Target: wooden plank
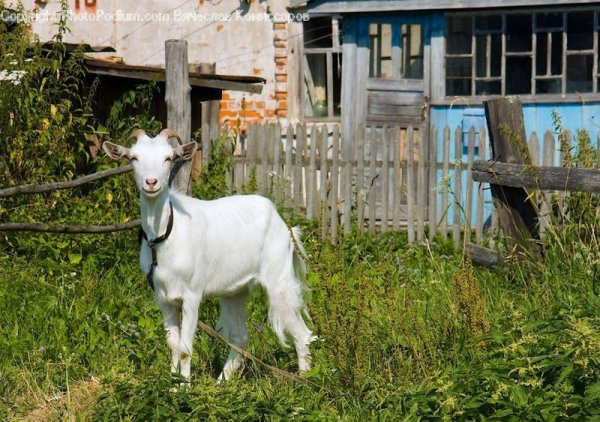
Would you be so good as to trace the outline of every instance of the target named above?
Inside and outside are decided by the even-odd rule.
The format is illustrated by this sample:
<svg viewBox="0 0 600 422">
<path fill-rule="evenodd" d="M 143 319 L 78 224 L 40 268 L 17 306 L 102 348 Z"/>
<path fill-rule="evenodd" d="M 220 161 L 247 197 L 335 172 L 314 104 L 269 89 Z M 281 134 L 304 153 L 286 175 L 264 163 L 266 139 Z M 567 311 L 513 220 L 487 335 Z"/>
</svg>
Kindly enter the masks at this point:
<svg viewBox="0 0 600 422">
<path fill-rule="evenodd" d="M 317 158 L 316 153 L 320 137 L 317 125 L 313 125 L 310 132 L 309 159 L 309 163 L 306 172 L 306 215 L 308 219 L 315 219 L 315 211 L 317 207 L 315 203 L 316 201 L 316 162 Z"/>
<path fill-rule="evenodd" d="M 407 219 L 408 241 L 410 245 L 415 243 L 415 197 L 414 193 L 415 191 L 415 176 L 414 153 L 414 131 L 412 126 L 409 126 L 406 131 L 407 149 L 407 170 L 406 181 L 407 187 L 406 191 L 407 197 Z"/>
<path fill-rule="evenodd" d="M 480 245 L 483 243 L 484 215 L 484 188 L 483 183 L 479 182 L 478 185 L 478 189 L 476 211 L 476 216 L 477 220 L 476 225 L 476 243 Z M 486 156 L 487 136 L 487 131 L 483 128 L 479 128 L 479 156 L 484 160 Z"/>
<path fill-rule="evenodd" d="M 417 242 L 422 243 L 425 237 L 424 229 L 425 219 L 427 215 L 427 204 L 428 196 L 427 189 L 428 183 L 426 167 L 427 151 L 427 143 L 428 139 L 424 134 L 424 130 L 420 130 L 417 132 L 419 136 L 418 146 L 417 179 L 417 193 L 416 197 L 417 201 L 417 210 L 416 214 L 417 228 Z"/>
<path fill-rule="evenodd" d="M 391 145 L 393 164 L 392 192 L 393 204 L 393 228 L 396 232 L 400 227 L 400 213 L 401 205 L 402 183 L 400 156 L 400 138 L 401 130 L 399 126 L 395 126 L 392 132 Z"/>
<path fill-rule="evenodd" d="M 320 197 L 318 202 L 321 224 L 321 237 L 323 241 L 328 238 L 330 230 L 328 225 L 329 217 L 328 188 L 330 180 L 328 176 L 329 175 L 328 164 L 328 129 L 327 125 L 322 125 L 322 129 L 320 133 L 319 141 L 320 153 Z"/>
<path fill-rule="evenodd" d="M 448 237 L 448 213 L 450 206 L 448 198 L 449 184 L 449 173 L 450 153 L 451 131 L 449 126 L 444 126 L 443 143 L 442 172 L 442 180 L 444 180 L 444 184 L 448 182 L 448 186 L 442 186 L 442 220 L 440 224 L 440 231 L 442 239 L 446 240 Z"/>
<path fill-rule="evenodd" d="M 382 187 L 381 204 L 382 211 L 381 218 L 381 231 L 386 232 L 388 228 L 389 212 L 389 188 L 390 184 L 389 175 L 389 151 L 390 133 L 388 127 L 384 125 L 382 132 L 382 159 L 383 161 L 381 170 L 382 178 L 381 189 Z"/>
<path fill-rule="evenodd" d="M 365 227 L 365 206 L 367 198 L 367 193 L 368 191 L 365 185 L 365 172 L 364 167 L 365 151 L 365 147 L 367 132 L 366 126 L 362 124 L 358 126 L 356 138 L 356 151 L 355 155 L 357 162 L 357 179 L 356 183 L 357 197 L 357 222 L 360 232 L 363 232 Z"/>
<path fill-rule="evenodd" d="M 500 228 L 506 234 L 509 250 L 516 246 L 521 254 L 528 256 L 539 253 L 538 244 L 531 239 L 539 239 L 539 228 L 536 207 L 526 191 L 521 187 L 508 187 L 495 184 L 491 184 L 492 195 L 497 209 Z M 516 98 L 511 97 L 507 98 L 500 98 L 484 101 L 484 105 L 492 149 L 492 156 L 493 160 L 505 163 L 514 163 L 525 164 L 525 158 L 522 151 L 527 150 L 524 123 L 521 102 Z M 508 127 L 511 133 L 501 130 L 501 126 Z"/>
<path fill-rule="evenodd" d="M 543 139 L 544 145 L 542 161 L 540 164 L 544 166 L 553 166 L 554 162 L 555 146 L 553 133 L 549 130 L 545 131 Z M 540 206 L 540 233 L 544 234 L 551 223 L 551 207 L 549 203 L 550 195 L 542 194 L 542 202 Z"/>
<path fill-rule="evenodd" d="M 306 129 L 305 125 L 298 124 L 296 128 L 295 158 L 294 169 L 294 181 L 293 185 L 294 189 L 294 212 L 299 213 L 301 208 L 304 204 L 303 193 L 303 161 L 304 147 L 306 140 Z"/>
<path fill-rule="evenodd" d="M 368 226 L 369 232 L 374 233 L 376 228 L 376 211 L 377 191 L 376 187 L 377 169 L 376 165 L 377 149 L 377 128 L 371 125 L 369 135 L 369 151 L 370 157 L 368 175 L 369 173 L 368 198 L 368 211 L 369 219 Z"/>
<path fill-rule="evenodd" d="M 334 125 L 332 137 L 332 157 L 331 180 L 331 189 L 330 193 L 331 205 L 331 240 L 333 244 L 337 244 L 338 230 L 338 220 L 339 216 L 338 211 L 338 199 L 339 177 L 339 165 L 340 143 L 341 138 L 340 135 L 340 129 L 338 125 Z"/>
<path fill-rule="evenodd" d="M 465 241 L 470 241 L 471 237 L 471 232 L 473 224 L 472 212 L 473 206 L 473 182 L 472 169 L 474 160 L 475 140 L 475 128 L 471 127 L 468 134 L 468 145 L 466 181 L 466 185 L 465 216 L 465 226 L 464 235 L 467 240 Z"/>
<path fill-rule="evenodd" d="M 187 143 L 191 137 L 191 89 L 188 76 L 188 46 L 186 40 L 166 40 L 165 45 L 165 101 L 167 108 L 167 126 L 178 133 L 183 142 Z M 189 159 L 175 164 L 172 171 L 170 179 L 171 187 L 175 190 L 189 195 L 191 191 L 191 176 L 192 164 Z M 180 145 L 174 137 L 170 141 L 171 146 L 175 147 Z"/>
<path fill-rule="evenodd" d="M 293 125 L 289 123 L 286 131 L 285 152 L 284 177 L 285 177 L 285 197 L 284 201 L 286 209 L 291 209 L 293 205 L 293 174 L 294 176 L 293 167 L 293 163 L 292 158 L 293 154 L 294 134 Z"/>
<path fill-rule="evenodd" d="M 428 209 L 429 213 L 428 220 L 429 220 L 428 229 L 429 241 L 433 242 L 436 234 L 438 222 L 437 215 L 437 191 L 436 187 L 437 175 L 437 135 L 438 137 L 437 127 L 433 127 L 432 134 L 429 146 L 429 155 L 428 159 L 429 171 L 429 181 L 428 186 L 429 200 Z"/>
<path fill-rule="evenodd" d="M 282 144 L 281 135 L 282 130 L 281 125 L 278 123 L 273 125 L 273 164 L 272 169 L 273 173 L 273 193 L 275 201 L 277 205 L 282 205 L 284 200 L 284 185 L 285 181 L 283 177 L 281 162 L 281 148 Z"/>
<path fill-rule="evenodd" d="M 257 132 L 255 140 L 256 143 L 258 167 L 257 174 L 259 193 L 263 196 L 267 196 L 268 173 L 268 168 L 267 159 L 269 139 L 267 139 L 268 135 L 268 125 L 263 125 L 259 124 L 256 126 Z"/>
<path fill-rule="evenodd" d="M 233 193 L 237 194 L 241 193 L 241 189 L 244 184 L 245 178 L 245 164 L 239 159 L 245 157 L 246 153 L 245 149 L 246 145 L 245 139 L 242 143 L 242 138 L 238 136 L 236 147 L 238 151 L 239 155 L 234 157 L 233 172 Z"/>
<path fill-rule="evenodd" d="M 462 161 L 462 129 L 457 126 L 455 133 L 455 156 L 454 177 L 454 186 L 453 191 L 455 196 L 453 199 L 453 233 L 452 231 L 453 245 L 457 249 L 461 246 L 461 218 L 462 212 L 461 208 L 462 200 L 462 167 L 460 164 Z"/>
<path fill-rule="evenodd" d="M 422 111 L 422 107 L 418 105 L 404 104 L 389 104 L 374 102 L 370 101 L 368 105 L 367 110 L 368 115 L 373 116 L 396 116 L 397 119 L 401 119 L 404 117 L 411 117 L 420 118 Z"/>
<path fill-rule="evenodd" d="M 505 163 L 499 162 L 477 161 L 474 165 L 473 170 L 474 180 L 512 187 L 522 187 L 534 189 L 568 191 L 574 191 L 594 193 L 600 193 L 600 169 L 553 167 L 540 166 L 536 167 L 520 164 Z"/>
<path fill-rule="evenodd" d="M 343 204 L 344 211 L 342 217 L 342 221 L 344 232 L 344 234 L 349 234 L 351 229 L 352 182 L 354 154 L 355 154 L 356 131 L 354 129 L 353 132 L 348 140 L 350 144 L 346 147 L 347 149 L 345 157 L 343 180 Z"/>
<path fill-rule="evenodd" d="M 528 144 L 529 152 L 531 159 L 531 164 L 534 165 L 539 165 L 540 163 L 540 144 L 536 132 L 532 132 L 530 136 L 529 142 Z"/>
</svg>

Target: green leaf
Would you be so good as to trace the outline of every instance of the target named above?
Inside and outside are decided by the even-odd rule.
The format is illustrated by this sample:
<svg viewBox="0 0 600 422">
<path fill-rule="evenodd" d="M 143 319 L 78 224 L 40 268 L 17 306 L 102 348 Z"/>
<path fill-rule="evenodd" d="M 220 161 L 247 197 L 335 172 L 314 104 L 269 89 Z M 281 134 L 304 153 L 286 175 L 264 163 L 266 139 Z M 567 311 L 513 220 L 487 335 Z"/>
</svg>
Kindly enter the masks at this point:
<svg viewBox="0 0 600 422">
<path fill-rule="evenodd" d="M 77 254 L 69 253 L 68 256 L 70 264 L 75 265 L 79 264 L 81 262 L 82 258 L 82 254 Z"/>
</svg>

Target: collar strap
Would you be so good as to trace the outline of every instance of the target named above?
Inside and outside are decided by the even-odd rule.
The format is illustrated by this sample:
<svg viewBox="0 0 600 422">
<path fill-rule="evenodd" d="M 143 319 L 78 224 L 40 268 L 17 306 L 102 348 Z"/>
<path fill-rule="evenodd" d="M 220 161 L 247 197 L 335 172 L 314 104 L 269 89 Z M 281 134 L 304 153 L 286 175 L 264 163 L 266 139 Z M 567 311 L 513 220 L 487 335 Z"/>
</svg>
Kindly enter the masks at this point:
<svg viewBox="0 0 600 422">
<path fill-rule="evenodd" d="M 173 207 L 171 201 L 169 201 L 170 213 L 166 232 L 162 235 L 152 240 L 148 240 L 147 234 L 144 231 L 140 225 L 140 237 L 144 239 L 147 243 L 152 253 L 152 263 L 149 271 L 147 275 L 146 274 L 147 281 L 151 288 L 154 290 L 153 274 L 156 266 L 157 266 L 157 255 L 156 246 L 161 243 L 165 241 L 170 235 L 172 230 L 173 222 Z"/>
</svg>

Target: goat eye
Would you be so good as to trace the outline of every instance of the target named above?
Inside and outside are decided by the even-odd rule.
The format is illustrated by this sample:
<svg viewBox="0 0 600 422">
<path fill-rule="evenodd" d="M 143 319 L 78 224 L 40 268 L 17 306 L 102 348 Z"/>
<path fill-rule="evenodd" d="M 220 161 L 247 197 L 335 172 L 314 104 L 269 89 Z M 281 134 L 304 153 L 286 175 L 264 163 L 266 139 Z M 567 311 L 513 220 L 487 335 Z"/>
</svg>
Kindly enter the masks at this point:
<svg viewBox="0 0 600 422">
<path fill-rule="evenodd" d="M 130 161 L 138 161 L 138 158 L 134 156 L 130 158 Z"/>
</svg>

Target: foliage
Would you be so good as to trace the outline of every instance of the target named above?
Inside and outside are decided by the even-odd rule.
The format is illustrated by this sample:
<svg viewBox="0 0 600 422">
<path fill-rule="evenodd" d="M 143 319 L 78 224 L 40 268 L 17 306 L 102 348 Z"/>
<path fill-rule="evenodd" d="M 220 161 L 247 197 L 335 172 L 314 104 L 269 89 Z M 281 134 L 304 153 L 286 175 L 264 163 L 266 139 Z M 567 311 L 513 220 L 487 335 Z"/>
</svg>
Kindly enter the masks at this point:
<svg viewBox="0 0 600 422">
<path fill-rule="evenodd" d="M 136 126 L 152 132 L 160 129 L 160 124 L 150 116 L 150 101 L 157 88 L 155 84 L 146 84 L 124 94 L 122 98 L 113 104 L 106 121 L 100 122 L 91 114 L 97 81 L 88 86 L 85 82 L 85 65 L 81 48 L 69 52 L 61 41 L 65 32 L 67 15 L 63 14 L 58 24 L 57 34 L 51 43 L 41 44 L 24 25 L 0 28 L 0 73 L 3 77 L 0 83 L 0 188 L 27 183 L 43 183 L 68 180 L 113 166 L 98 150 L 101 142 L 107 139 L 122 143 Z M 41 195 L 16 196 L 0 200 L 0 222 L 24 222 L 101 225 L 131 220 L 139 212 L 130 175 L 123 175 L 69 190 L 57 191 Z M 88 237 L 64 238 L 58 243 L 52 235 L 1 233 L 0 250 L 8 253 L 33 254 L 46 258 L 67 261 L 79 260 L 95 251 L 98 238 Z"/>
<path fill-rule="evenodd" d="M 408 246 L 405 233 L 361 234 L 356 228 L 335 246 L 320 241 L 320 227 L 292 216 L 294 223 L 303 225 L 309 260 L 307 300 L 317 341 L 311 345 L 314 369 L 306 376 L 323 389 L 300 386 L 250 362 L 240 376 L 221 386 L 214 381 L 226 357 L 226 347 L 197 334 L 191 386 L 184 387 L 169 372 L 169 359 L 160 314 L 137 263 L 137 247 L 133 231 L 97 236 L 6 234 L 0 247 L 0 420 L 25 418 L 36 412 L 39 419 L 166 420 L 277 420 L 295 418 L 302 420 L 397 420 L 401 419 L 518 420 L 597 419 L 600 414 L 600 284 L 597 197 L 569 195 L 560 216 L 543 237 L 544 255 L 536 272 L 519 260 L 491 270 L 472 267 L 449 243 L 441 240 L 427 246 Z M 90 101 L 79 94 L 78 77 L 83 68 L 80 53 L 68 55 L 57 45 L 48 53 L 25 32 L 0 30 L 3 69 L 27 69 L 17 84 L 0 80 L 0 148 L 12 158 L 1 163 L 6 185 L 71 178 L 80 173 L 114 165 L 90 153 L 89 144 L 92 135 L 101 140 L 109 137 L 121 142 L 136 126 L 155 133 L 159 125 L 147 112 L 155 86 L 140 87 L 117 102 L 106 122 L 96 122 L 87 113 Z M 0 202 L 0 221 L 35 220 L 93 222 L 125 221 L 138 211 L 129 175 L 93 184 L 89 188 Z M 294 350 L 282 348 L 268 326 L 265 293 L 257 291 L 248 309 L 250 340 L 249 351 L 272 365 L 291 371 L 297 370 Z M 232 140 L 221 134 L 194 192 L 207 200 L 229 192 Z M 580 131 L 577 148 L 569 151 L 569 165 L 594 165 L 588 137 Z M 87 407 L 78 406 L 76 392 L 93 377 L 100 380 L 100 388 Z M 210 300 L 200 310 L 200 319 L 214 325 L 218 317 L 218 301 Z M 140 110 L 142 116 L 127 118 L 132 110 Z M 14 105 L 22 114 L 11 116 L 13 98 Z"/>
<path fill-rule="evenodd" d="M 198 180 L 193 186 L 192 190 L 193 196 L 207 200 L 215 199 L 224 196 L 229 192 L 229 188 L 231 177 L 231 172 L 233 160 L 233 154 L 236 143 L 236 139 L 230 136 L 226 131 L 222 131 L 218 137 L 213 142 L 207 165 L 201 169 L 200 176 Z"/>
</svg>

